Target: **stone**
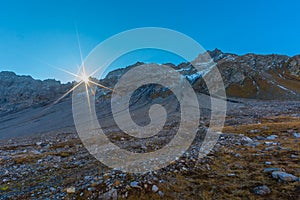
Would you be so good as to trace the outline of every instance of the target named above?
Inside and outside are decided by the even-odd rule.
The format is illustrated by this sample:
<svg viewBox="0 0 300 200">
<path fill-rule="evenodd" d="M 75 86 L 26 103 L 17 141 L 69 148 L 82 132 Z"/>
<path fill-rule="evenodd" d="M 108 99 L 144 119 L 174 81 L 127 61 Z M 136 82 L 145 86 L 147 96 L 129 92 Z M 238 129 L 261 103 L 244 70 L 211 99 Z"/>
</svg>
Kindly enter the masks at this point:
<svg viewBox="0 0 300 200">
<path fill-rule="evenodd" d="M 237 176 L 233 173 L 231 173 L 226 175 L 229 177 L 232 177 Z"/>
<path fill-rule="evenodd" d="M 278 168 L 265 168 L 264 171 L 265 173 L 269 173 L 275 171 L 279 171 L 282 169 Z"/>
<path fill-rule="evenodd" d="M 300 138 L 300 133 L 294 132 L 293 135 L 295 138 Z"/>
<path fill-rule="evenodd" d="M 164 195 L 165 194 L 161 191 L 158 192 L 158 193 L 160 197 L 163 197 Z"/>
<path fill-rule="evenodd" d="M 263 140 L 267 139 L 263 137 L 258 135 L 259 136 L 254 137 L 258 140 Z"/>
<path fill-rule="evenodd" d="M 33 150 L 33 152 L 32 150 L 33 154 L 37 155 L 41 154 L 41 152 L 37 150 Z"/>
<path fill-rule="evenodd" d="M 257 129 L 252 129 L 254 130 L 250 130 L 250 133 L 257 133 L 261 131 Z"/>
<path fill-rule="evenodd" d="M 276 135 L 271 135 L 265 138 L 268 140 L 274 140 L 278 138 L 278 136 Z"/>
<path fill-rule="evenodd" d="M 75 187 L 72 186 L 72 187 L 67 188 L 66 192 L 67 190 L 67 193 L 75 193 L 76 190 Z"/>
<path fill-rule="evenodd" d="M 279 180 L 286 182 L 291 182 L 300 180 L 298 178 L 298 177 L 295 176 L 291 174 L 285 172 L 279 171 L 275 171 L 273 172 L 272 173 L 272 177 Z"/>
<path fill-rule="evenodd" d="M 152 191 L 155 192 L 156 192 L 160 189 L 155 185 L 152 186 Z"/>
<path fill-rule="evenodd" d="M 264 143 L 267 147 L 268 146 L 276 145 L 278 143 L 274 142 L 266 142 Z"/>
<path fill-rule="evenodd" d="M 266 195 L 271 193 L 271 190 L 265 185 L 261 186 L 259 186 L 254 188 L 254 194 L 259 195 L 263 195 L 261 196 Z"/>
<path fill-rule="evenodd" d="M 40 142 L 36 142 L 37 147 L 38 146 L 40 146 L 44 143 Z"/>
<path fill-rule="evenodd" d="M 257 141 L 258 142 L 255 142 L 251 144 L 250 145 L 250 146 L 255 147 L 260 145 L 261 143 Z"/>
<path fill-rule="evenodd" d="M 130 186 L 136 188 L 140 188 L 139 183 L 140 182 L 134 181 L 130 183 Z"/>
<path fill-rule="evenodd" d="M 241 140 L 241 144 L 244 145 L 248 145 L 253 143 L 254 141 L 250 138 L 246 136 L 243 136 Z"/>
<path fill-rule="evenodd" d="M 259 140 L 264 140 L 267 139 L 261 136 L 256 136 L 256 139 Z"/>
</svg>

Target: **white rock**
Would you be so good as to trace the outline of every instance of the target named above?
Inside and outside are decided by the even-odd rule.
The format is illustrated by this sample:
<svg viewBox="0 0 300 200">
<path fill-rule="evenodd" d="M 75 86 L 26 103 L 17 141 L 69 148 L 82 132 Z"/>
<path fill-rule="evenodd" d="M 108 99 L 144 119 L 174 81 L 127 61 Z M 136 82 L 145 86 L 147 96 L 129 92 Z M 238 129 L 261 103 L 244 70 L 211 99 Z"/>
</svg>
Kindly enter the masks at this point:
<svg viewBox="0 0 300 200">
<path fill-rule="evenodd" d="M 295 138 L 300 138 L 300 133 L 294 132 L 293 135 Z"/>
<path fill-rule="evenodd" d="M 75 193 L 75 187 L 72 186 L 72 187 L 67 188 L 67 193 Z"/>
<path fill-rule="evenodd" d="M 229 177 L 232 177 L 237 176 L 233 173 L 231 173 L 226 175 Z"/>
<path fill-rule="evenodd" d="M 160 189 L 155 185 L 152 186 L 152 191 L 155 192 L 156 192 Z"/>
</svg>

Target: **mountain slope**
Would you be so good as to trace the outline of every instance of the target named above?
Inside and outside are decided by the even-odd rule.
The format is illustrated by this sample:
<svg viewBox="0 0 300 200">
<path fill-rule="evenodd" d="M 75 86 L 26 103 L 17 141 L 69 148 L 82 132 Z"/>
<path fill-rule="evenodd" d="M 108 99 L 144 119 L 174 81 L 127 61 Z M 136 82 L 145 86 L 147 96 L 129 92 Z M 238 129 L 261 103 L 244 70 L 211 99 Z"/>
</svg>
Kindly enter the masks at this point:
<svg viewBox="0 0 300 200">
<path fill-rule="evenodd" d="M 264 55 L 248 54 L 239 56 L 235 54 L 224 53 L 217 49 L 213 51 L 207 51 L 217 66 L 222 76 L 226 91 L 228 97 L 257 99 L 264 100 L 300 100 L 300 55 L 292 57 L 274 54 L 270 55 Z M 19 76 L 12 72 L 0 72 L 0 114 L 16 112 L 31 107 L 38 107 L 49 104 L 56 100 L 72 87 L 72 83 L 62 84 L 58 81 L 52 80 L 43 80 L 45 81 L 35 80 L 29 76 Z M 206 85 L 201 77 L 209 72 L 209 68 L 199 72 L 191 65 L 202 60 L 204 55 L 202 54 L 193 61 L 189 63 L 182 63 L 177 66 L 169 63 L 168 65 L 182 74 L 193 86 L 195 90 L 201 93 L 207 93 Z M 144 63 L 138 62 L 136 64 L 110 72 L 105 79 L 99 81 L 104 85 L 108 87 L 113 88 L 121 76 L 127 71 Z M 170 91 L 160 86 L 152 86 L 148 88 L 146 93 L 154 98 L 158 96 L 166 96 L 170 95 Z M 109 90 L 98 88 L 97 95 L 98 99 L 110 93 Z M 157 76 L 163 76 L 158 72 L 152 72 Z"/>
</svg>

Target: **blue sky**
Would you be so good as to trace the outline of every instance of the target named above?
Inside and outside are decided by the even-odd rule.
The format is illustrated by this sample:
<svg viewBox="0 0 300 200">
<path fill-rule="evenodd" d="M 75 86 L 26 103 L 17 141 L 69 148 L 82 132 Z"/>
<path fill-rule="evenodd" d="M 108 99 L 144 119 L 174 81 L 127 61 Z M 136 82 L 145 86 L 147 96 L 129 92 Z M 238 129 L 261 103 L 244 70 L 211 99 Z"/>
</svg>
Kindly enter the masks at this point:
<svg viewBox="0 0 300 200">
<path fill-rule="evenodd" d="M 62 67 L 76 73 L 76 66 L 80 64 L 80 58 L 77 41 L 76 32 L 77 27 L 84 57 L 100 42 L 115 34 L 132 28 L 153 26 L 169 28 L 179 31 L 195 39 L 206 49 L 218 48 L 225 52 L 243 54 L 251 52 L 265 54 L 276 53 L 290 55 L 300 54 L 300 1 L 259 0 L 247 1 L 224 1 L 220 0 L 210 1 L 153 0 L 101 1 L 79 1 L 51 0 L 35 1 L 29 0 L 23 1 L 1 1 L 0 10 L 0 71 L 7 70 L 13 71 L 19 74 L 27 74 L 39 79 L 54 78 L 67 82 L 73 78 L 60 71 L 49 66 L 48 64 Z M 153 55 L 152 60 L 150 55 L 140 59 L 146 61 L 165 62 L 158 59 L 162 56 Z M 175 57 L 170 56 L 170 61 L 178 62 Z"/>
</svg>

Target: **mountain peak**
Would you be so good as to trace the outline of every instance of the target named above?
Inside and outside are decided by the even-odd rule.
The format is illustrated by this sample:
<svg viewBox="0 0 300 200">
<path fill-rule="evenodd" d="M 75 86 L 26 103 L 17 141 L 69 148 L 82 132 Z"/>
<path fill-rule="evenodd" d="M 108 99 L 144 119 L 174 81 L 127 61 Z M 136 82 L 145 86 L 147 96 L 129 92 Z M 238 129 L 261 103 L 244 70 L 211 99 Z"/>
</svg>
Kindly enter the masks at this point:
<svg viewBox="0 0 300 200">
<path fill-rule="evenodd" d="M 0 76 L 17 76 L 16 73 L 15 73 L 11 71 L 1 71 L 0 74 Z"/>
</svg>

